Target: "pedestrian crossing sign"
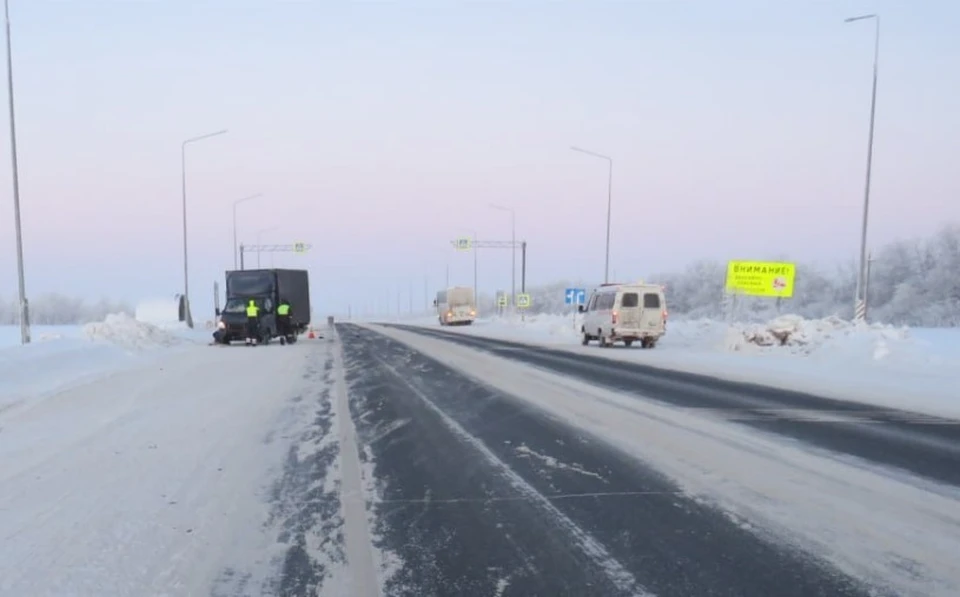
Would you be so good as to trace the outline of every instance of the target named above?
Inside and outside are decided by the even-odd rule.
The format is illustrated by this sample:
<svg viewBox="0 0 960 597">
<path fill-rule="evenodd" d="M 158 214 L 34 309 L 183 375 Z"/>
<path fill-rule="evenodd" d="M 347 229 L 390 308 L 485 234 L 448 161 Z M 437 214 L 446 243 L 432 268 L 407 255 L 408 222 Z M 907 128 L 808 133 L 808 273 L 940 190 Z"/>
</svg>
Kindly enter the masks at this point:
<svg viewBox="0 0 960 597">
<path fill-rule="evenodd" d="M 295 253 L 305 253 L 306 251 L 306 244 L 303 242 L 298 242 L 294 243 L 293 249 Z"/>
<path fill-rule="evenodd" d="M 464 238 L 459 238 L 455 241 L 456 249 L 459 251 L 469 251 L 472 245 L 470 237 L 462 237 Z"/>
<path fill-rule="evenodd" d="M 529 308 L 531 305 L 531 298 L 529 294 L 518 294 L 516 298 L 516 304 L 518 308 Z"/>
</svg>

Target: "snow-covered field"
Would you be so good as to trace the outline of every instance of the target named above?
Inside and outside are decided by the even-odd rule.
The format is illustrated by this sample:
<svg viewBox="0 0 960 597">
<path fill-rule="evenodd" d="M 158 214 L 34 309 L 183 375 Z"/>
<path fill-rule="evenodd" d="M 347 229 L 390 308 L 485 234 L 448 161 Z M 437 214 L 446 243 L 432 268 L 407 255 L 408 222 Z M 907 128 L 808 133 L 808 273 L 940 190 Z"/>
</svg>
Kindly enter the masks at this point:
<svg viewBox="0 0 960 597">
<path fill-rule="evenodd" d="M 104 321 L 80 326 L 33 326 L 32 331 L 32 343 L 21 347 L 19 327 L 7 326 L 0 327 L 0 412 L 24 401 L 59 391 L 78 383 L 95 379 L 162 356 L 169 352 L 207 342 L 210 332 L 171 326 L 163 328 L 139 321 L 125 315 L 110 315 Z"/>
<path fill-rule="evenodd" d="M 523 319 L 493 318 L 479 320 L 469 327 L 443 328 L 451 333 L 469 334 L 558 347 L 568 350 L 730 379 L 778 386 L 890 408 L 903 408 L 928 414 L 960 417 L 960 328 L 899 328 L 881 325 L 857 326 L 838 319 L 805 320 L 788 316 L 764 325 L 731 324 L 715 321 L 670 319 L 667 333 L 653 350 L 619 346 L 603 351 L 594 343 L 586 347 L 580 346 L 579 319 L 573 316 L 533 315 Z M 792 330 L 788 345 L 760 346 L 772 340 L 770 331 Z M 433 317 L 404 322 L 441 329 Z"/>
</svg>

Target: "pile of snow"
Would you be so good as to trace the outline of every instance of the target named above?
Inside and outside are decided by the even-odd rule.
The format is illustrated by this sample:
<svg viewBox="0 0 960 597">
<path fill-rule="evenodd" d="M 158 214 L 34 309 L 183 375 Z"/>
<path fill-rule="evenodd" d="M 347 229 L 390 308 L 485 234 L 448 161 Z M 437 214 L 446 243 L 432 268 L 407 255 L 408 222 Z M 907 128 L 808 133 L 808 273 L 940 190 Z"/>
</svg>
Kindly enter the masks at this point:
<svg viewBox="0 0 960 597">
<path fill-rule="evenodd" d="M 88 338 L 95 341 L 105 341 L 126 349 L 139 350 L 161 347 L 170 347 L 181 343 L 182 339 L 156 326 L 140 321 L 123 313 L 108 315 L 103 322 L 91 323 L 84 326 L 83 331 Z"/>
<path fill-rule="evenodd" d="M 891 354 L 891 344 L 907 341 L 911 339 L 908 329 L 879 324 L 857 324 L 834 317 L 810 320 L 797 315 L 784 315 L 764 324 L 743 326 L 732 324 L 728 330 L 725 349 L 732 351 L 757 350 L 779 350 L 801 355 L 809 355 L 824 345 L 850 339 L 851 336 L 861 336 L 864 346 L 870 348 L 869 357 L 876 360 L 882 359 Z"/>
</svg>

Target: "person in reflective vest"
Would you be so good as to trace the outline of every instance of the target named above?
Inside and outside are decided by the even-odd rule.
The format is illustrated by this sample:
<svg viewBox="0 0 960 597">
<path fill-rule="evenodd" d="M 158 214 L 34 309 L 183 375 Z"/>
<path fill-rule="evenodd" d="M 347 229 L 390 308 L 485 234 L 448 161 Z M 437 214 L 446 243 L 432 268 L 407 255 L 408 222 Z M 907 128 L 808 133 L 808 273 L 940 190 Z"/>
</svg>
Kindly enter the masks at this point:
<svg viewBox="0 0 960 597">
<path fill-rule="evenodd" d="M 281 298 L 276 310 L 276 314 L 277 330 L 280 335 L 284 336 L 288 336 L 292 334 L 291 327 L 291 306 L 285 298 Z"/>
<path fill-rule="evenodd" d="M 247 334 L 246 340 L 248 344 L 256 344 L 259 333 L 259 318 L 260 310 L 254 299 L 251 299 L 246 308 L 247 322 L 246 326 Z"/>
</svg>

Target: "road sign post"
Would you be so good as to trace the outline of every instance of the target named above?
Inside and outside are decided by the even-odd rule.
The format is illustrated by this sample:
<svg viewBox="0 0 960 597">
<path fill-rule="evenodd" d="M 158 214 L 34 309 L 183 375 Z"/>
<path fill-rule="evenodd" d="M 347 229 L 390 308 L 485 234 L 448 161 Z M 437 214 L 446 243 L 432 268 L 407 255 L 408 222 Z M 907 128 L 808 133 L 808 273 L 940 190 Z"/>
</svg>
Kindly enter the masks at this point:
<svg viewBox="0 0 960 597">
<path fill-rule="evenodd" d="M 573 308 L 573 321 L 574 329 L 576 329 L 576 318 L 578 310 L 576 307 L 585 303 L 586 290 L 581 288 L 567 288 L 565 290 L 564 299 L 565 305 L 571 305 Z"/>
</svg>

